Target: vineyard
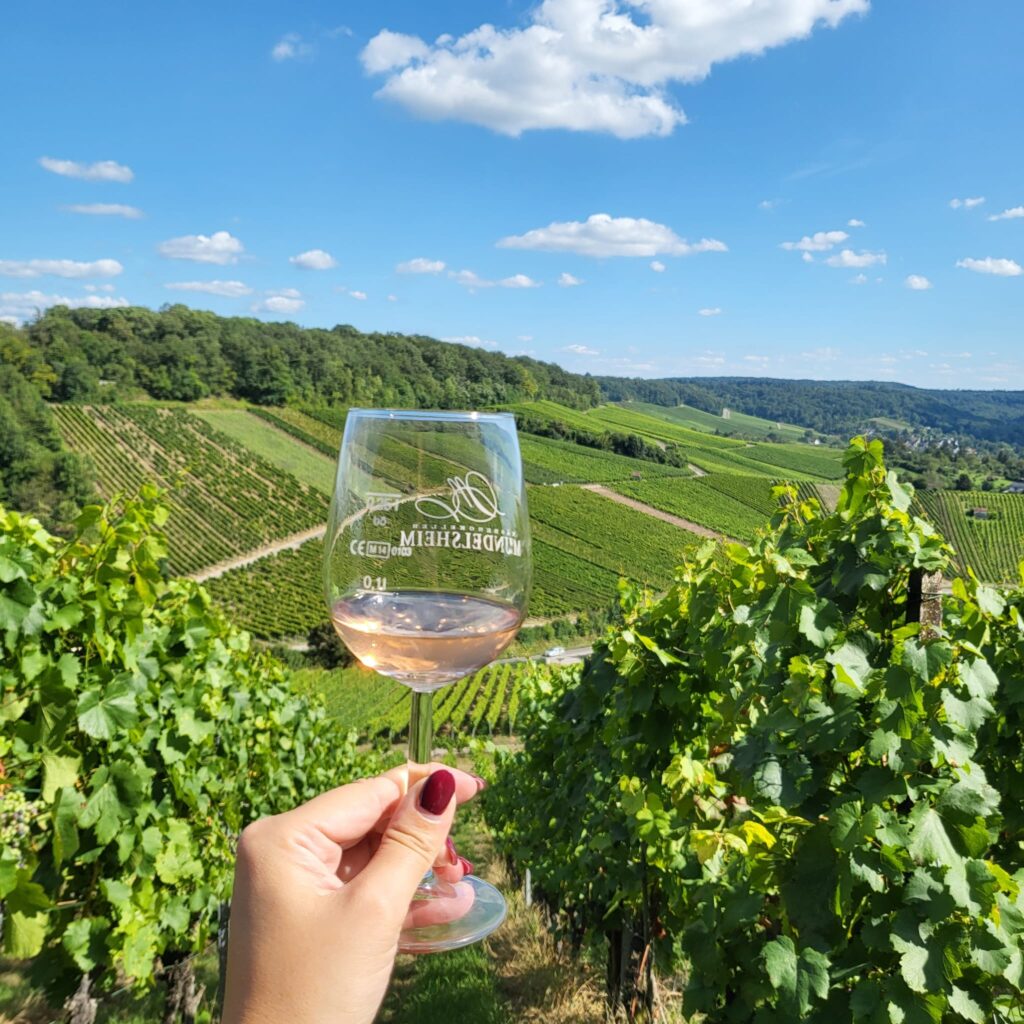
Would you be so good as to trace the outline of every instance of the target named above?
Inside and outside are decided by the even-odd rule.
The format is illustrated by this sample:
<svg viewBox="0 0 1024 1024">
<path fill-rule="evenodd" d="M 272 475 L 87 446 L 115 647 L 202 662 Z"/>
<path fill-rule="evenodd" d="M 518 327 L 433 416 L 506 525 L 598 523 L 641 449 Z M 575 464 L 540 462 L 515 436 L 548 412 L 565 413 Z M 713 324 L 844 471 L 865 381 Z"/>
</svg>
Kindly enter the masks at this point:
<svg viewBox="0 0 1024 1024">
<path fill-rule="evenodd" d="M 752 446 L 744 452 L 745 456 L 769 466 L 785 470 L 789 473 L 834 480 L 841 478 L 844 474 L 841 458 L 842 453 L 835 449 L 804 445 L 759 443 Z"/>
<path fill-rule="evenodd" d="M 660 588 L 669 583 L 672 568 L 696 538 L 680 529 L 576 487 L 551 487 L 531 486 L 529 498 L 533 535 L 534 579 L 529 610 L 530 616 L 551 616 L 607 607 L 616 597 L 620 575 Z M 326 618 L 321 582 L 323 545 L 314 539 L 293 550 L 280 551 L 205 582 L 213 598 L 234 620 L 264 640 L 303 636 Z M 632 538 L 627 550 L 622 543 L 623 536 Z"/>
<path fill-rule="evenodd" d="M 408 688 L 364 668 L 356 667 L 332 670 L 312 669 L 299 670 L 293 675 L 296 692 L 318 696 L 342 734 L 354 731 L 362 741 L 383 735 L 397 742 L 407 733 L 410 714 L 410 692 Z M 519 704 L 519 688 L 525 670 L 534 675 L 546 671 L 540 665 L 523 662 L 495 663 L 436 694 L 433 706 L 434 731 L 438 739 L 507 736 L 513 731 Z"/>
<path fill-rule="evenodd" d="M 99 407 L 59 405 L 53 408 L 65 440 L 71 447 L 90 456 L 96 468 L 97 485 L 104 497 L 136 490 L 148 480 L 169 491 L 170 570 L 176 574 L 188 574 L 209 565 L 250 551 L 267 543 L 323 524 L 328 504 L 323 493 L 293 477 L 183 409 L 140 405 Z"/>
<path fill-rule="evenodd" d="M 801 441 L 807 432 L 805 428 L 785 423 L 779 423 L 731 410 L 727 418 L 686 405 L 668 407 L 639 402 L 623 402 L 621 407 L 701 431 L 728 434 L 736 433 L 757 438 L 764 438 L 771 434 L 786 440 Z"/>
<path fill-rule="evenodd" d="M 721 478 L 712 475 L 694 480 L 669 480 L 652 483 L 644 481 L 614 484 L 614 488 L 617 492 L 730 537 L 745 540 L 753 538 L 755 531 L 767 524 L 766 488 L 770 489 L 771 481 L 762 481 L 756 478 L 729 477 L 728 490 L 719 489 L 714 483 Z M 743 489 L 749 483 L 749 490 Z"/>
<path fill-rule="evenodd" d="M 689 470 L 633 458 L 597 449 L 591 449 L 569 442 L 522 434 L 520 440 L 525 479 L 530 483 L 573 482 L 605 482 L 630 479 L 635 475 L 647 478 L 690 476 Z"/>
<path fill-rule="evenodd" d="M 1017 583 L 1020 579 L 1019 565 L 1024 557 L 1024 494 L 948 491 L 922 491 L 916 496 L 929 517 L 949 540 L 957 553 L 955 562 L 959 571 L 965 573 L 969 567 L 981 580 Z"/>
<path fill-rule="evenodd" d="M 924 575 L 948 570 L 948 550 L 940 534 L 910 512 L 912 495 L 882 463 L 882 443 L 857 439 L 850 451 L 850 473 L 833 514 L 793 505 L 748 548 L 734 544 L 725 560 L 709 549 L 692 554 L 667 595 L 626 601 L 625 620 L 581 669 L 561 671 L 542 687 L 526 685 L 516 726 L 523 745 L 499 757 L 484 808 L 500 849 L 513 863 L 527 865 L 556 933 L 570 948 L 604 952 L 609 1003 L 630 1019 L 641 1009 L 655 1018 L 666 987 L 681 993 L 680 1019 L 711 1024 L 935 1024 L 1020 1022 L 1024 1008 L 1024 933 L 1020 881 L 1024 876 L 1020 680 L 1024 662 L 1024 591 L 1005 593 L 961 579 L 943 601 L 921 599 Z M 695 481 L 667 481 L 666 486 L 693 491 Z"/>
</svg>

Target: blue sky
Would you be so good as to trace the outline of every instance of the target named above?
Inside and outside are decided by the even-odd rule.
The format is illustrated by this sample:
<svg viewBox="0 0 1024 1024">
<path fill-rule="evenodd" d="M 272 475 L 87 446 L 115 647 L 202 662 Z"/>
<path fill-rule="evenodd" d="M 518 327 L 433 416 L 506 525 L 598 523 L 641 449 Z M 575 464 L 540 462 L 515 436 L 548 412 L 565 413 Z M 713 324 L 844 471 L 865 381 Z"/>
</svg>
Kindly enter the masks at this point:
<svg viewBox="0 0 1024 1024">
<path fill-rule="evenodd" d="M 951 387 L 1024 387 L 1024 121 L 1018 39 L 1024 38 L 1024 5 L 1005 0 L 979 4 L 955 0 L 764 0 L 753 8 L 736 0 L 547 0 L 542 3 L 213 4 L 57 3 L 6 4 L 0 46 L 0 95 L 4 95 L 4 157 L 0 165 L 0 316 L 22 319 L 47 302 L 160 304 L 177 301 L 227 314 L 427 334 L 556 361 L 572 370 L 643 376 L 722 374 L 884 379 Z"/>
</svg>

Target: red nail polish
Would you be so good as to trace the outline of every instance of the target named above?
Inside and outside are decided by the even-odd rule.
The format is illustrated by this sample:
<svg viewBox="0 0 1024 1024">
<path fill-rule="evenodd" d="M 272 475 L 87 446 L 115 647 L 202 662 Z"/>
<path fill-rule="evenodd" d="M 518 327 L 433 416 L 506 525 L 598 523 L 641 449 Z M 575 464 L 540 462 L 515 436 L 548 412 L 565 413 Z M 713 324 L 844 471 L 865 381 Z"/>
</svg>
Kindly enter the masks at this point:
<svg viewBox="0 0 1024 1024">
<path fill-rule="evenodd" d="M 441 815 L 448 807 L 455 793 L 455 779 L 453 774 L 446 769 L 439 769 L 429 776 L 420 793 L 419 802 L 421 809 L 432 815 Z"/>
<path fill-rule="evenodd" d="M 469 875 L 473 873 L 474 866 L 472 862 L 465 858 L 460 856 L 458 859 L 460 864 L 462 867 L 464 875 Z"/>
<path fill-rule="evenodd" d="M 483 789 L 487 788 L 488 784 L 482 777 L 476 775 L 472 775 L 477 785 L 478 792 L 483 790 Z"/>
<path fill-rule="evenodd" d="M 448 837 L 445 843 L 451 866 L 454 866 L 459 863 L 460 859 L 459 855 L 458 855 L 454 844 L 450 837 Z"/>
</svg>

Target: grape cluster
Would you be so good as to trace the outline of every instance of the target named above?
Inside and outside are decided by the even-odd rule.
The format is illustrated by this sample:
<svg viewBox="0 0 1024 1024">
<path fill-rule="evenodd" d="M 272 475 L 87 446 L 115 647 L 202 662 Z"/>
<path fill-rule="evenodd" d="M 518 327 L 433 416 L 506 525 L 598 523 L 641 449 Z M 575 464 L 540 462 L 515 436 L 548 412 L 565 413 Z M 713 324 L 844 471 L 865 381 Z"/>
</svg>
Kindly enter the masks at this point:
<svg viewBox="0 0 1024 1024">
<path fill-rule="evenodd" d="M 22 791 L 8 787 L 0 787 L 0 850 L 5 852 L 9 850 L 16 854 L 20 866 L 24 866 L 24 853 L 28 848 L 32 830 L 42 815 L 42 807 L 38 802 L 28 800 Z"/>
</svg>

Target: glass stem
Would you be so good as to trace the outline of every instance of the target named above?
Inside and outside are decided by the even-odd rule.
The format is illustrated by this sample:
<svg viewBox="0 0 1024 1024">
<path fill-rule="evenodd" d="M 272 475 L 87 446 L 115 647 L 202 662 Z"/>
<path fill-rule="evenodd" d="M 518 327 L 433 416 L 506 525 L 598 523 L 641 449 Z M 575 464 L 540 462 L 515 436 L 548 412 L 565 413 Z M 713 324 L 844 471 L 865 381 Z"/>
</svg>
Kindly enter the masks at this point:
<svg viewBox="0 0 1024 1024">
<path fill-rule="evenodd" d="M 431 761 L 433 745 L 433 728 L 432 713 L 433 691 L 423 691 L 413 690 L 411 697 L 411 713 L 409 735 L 409 759 L 413 762 L 423 764 Z"/>
</svg>

